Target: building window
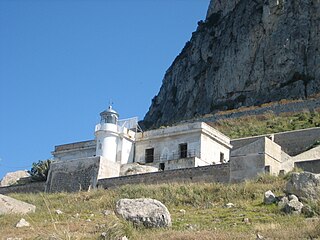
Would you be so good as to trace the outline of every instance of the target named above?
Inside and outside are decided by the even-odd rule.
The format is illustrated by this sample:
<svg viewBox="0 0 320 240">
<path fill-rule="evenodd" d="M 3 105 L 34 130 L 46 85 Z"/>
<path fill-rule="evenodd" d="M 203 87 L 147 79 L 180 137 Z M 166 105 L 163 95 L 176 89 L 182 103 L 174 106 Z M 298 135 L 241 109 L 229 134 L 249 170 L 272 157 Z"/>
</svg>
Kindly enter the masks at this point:
<svg viewBox="0 0 320 240">
<path fill-rule="evenodd" d="M 165 169 L 165 163 L 160 163 L 159 166 L 159 170 L 160 170 L 164 171 Z"/>
<path fill-rule="evenodd" d="M 224 158 L 224 153 L 220 152 L 220 163 L 224 163 L 225 159 Z"/>
<path fill-rule="evenodd" d="M 265 166 L 265 172 L 266 174 L 270 174 L 271 170 L 270 166 Z"/>
<path fill-rule="evenodd" d="M 188 149 L 187 148 L 187 143 L 184 143 L 179 145 L 180 158 L 186 158 L 187 156 Z"/>
<path fill-rule="evenodd" d="M 146 163 L 152 163 L 154 160 L 154 148 L 149 148 L 151 149 L 146 149 L 145 152 L 145 159 Z"/>
</svg>

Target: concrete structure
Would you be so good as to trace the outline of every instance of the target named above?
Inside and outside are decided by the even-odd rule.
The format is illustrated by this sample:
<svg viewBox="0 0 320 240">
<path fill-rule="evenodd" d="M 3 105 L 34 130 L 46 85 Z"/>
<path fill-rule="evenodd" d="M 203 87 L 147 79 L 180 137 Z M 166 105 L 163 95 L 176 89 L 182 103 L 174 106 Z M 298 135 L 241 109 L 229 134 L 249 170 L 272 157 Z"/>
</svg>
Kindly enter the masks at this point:
<svg viewBox="0 0 320 240">
<path fill-rule="evenodd" d="M 229 154 L 231 147 L 229 138 L 213 128 L 206 124 L 201 122 L 196 122 L 194 123 L 189 123 L 166 128 L 137 133 L 136 140 L 135 161 L 156 167 L 162 170 L 170 170 L 182 168 L 196 167 L 223 163 L 229 161 Z"/>
<path fill-rule="evenodd" d="M 100 114 L 101 118 L 101 122 L 95 126 L 95 140 L 62 145 L 56 146 L 53 152 L 54 160 L 51 166 L 47 182 L 46 190 L 51 192 L 60 191 L 76 191 L 96 186 L 99 179 L 109 178 L 142 173 L 199 167 L 226 163 L 229 159 L 230 151 L 231 147 L 229 138 L 205 123 L 200 122 L 190 123 L 143 132 L 137 132 L 138 127 L 136 118 L 118 121 L 119 114 L 111 106 Z"/>
<path fill-rule="evenodd" d="M 264 137 L 259 139 L 254 142 L 232 151 L 231 155 L 230 164 L 230 182 L 237 182 L 256 177 L 259 174 L 265 173 L 269 173 L 275 175 L 279 175 L 280 171 L 284 171 L 282 164 L 283 160 L 285 163 L 287 160 L 286 158 L 282 159 L 283 155 L 282 154 L 281 147 L 268 138 Z"/>
</svg>

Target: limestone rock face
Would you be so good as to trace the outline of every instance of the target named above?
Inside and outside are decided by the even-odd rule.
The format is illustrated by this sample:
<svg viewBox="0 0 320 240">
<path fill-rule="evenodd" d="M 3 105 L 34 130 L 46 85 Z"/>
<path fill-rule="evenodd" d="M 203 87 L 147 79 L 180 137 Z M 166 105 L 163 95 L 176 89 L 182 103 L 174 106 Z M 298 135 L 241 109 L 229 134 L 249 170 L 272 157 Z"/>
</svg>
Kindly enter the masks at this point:
<svg viewBox="0 0 320 240">
<path fill-rule="evenodd" d="M 292 173 L 291 177 L 286 186 L 286 192 L 289 193 L 294 194 L 300 198 L 300 199 L 307 200 L 315 200 L 320 199 L 320 174 L 315 174 L 307 172 L 302 172 L 304 173 Z"/>
<path fill-rule="evenodd" d="M 168 210 L 165 205 L 158 201 L 153 199 L 139 198 L 141 199 L 121 199 L 117 202 L 116 206 L 116 210 L 117 214 L 121 215 L 124 219 L 128 220 L 138 225 L 142 225 L 149 228 L 170 227 L 171 225 L 171 216 Z"/>
<path fill-rule="evenodd" d="M 19 170 L 21 171 L 11 172 L 7 173 L 3 178 L 0 183 L 0 187 L 9 186 L 17 183 L 17 181 L 21 178 L 29 177 L 30 175 L 27 171 L 23 170 Z"/>
<path fill-rule="evenodd" d="M 207 16 L 204 22 L 199 22 L 199 26 L 166 73 L 159 94 L 153 98 L 150 108 L 143 121 L 146 128 L 165 125 L 196 116 L 221 110 L 237 108 L 241 106 L 249 106 L 284 99 L 290 99 L 307 98 L 320 92 L 320 17 L 320 2 L 316 0 L 294 0 L 290 1 L 280 0 L 211 0 Z"/>
<path fill-rule="evenodd" d="M 34 205 L 23 202 L 4 195 L 1 195 L 0 193 L 0 215 L 5 214 L 25 214 L 35 212 L 36 207 Z"/>
</svg>

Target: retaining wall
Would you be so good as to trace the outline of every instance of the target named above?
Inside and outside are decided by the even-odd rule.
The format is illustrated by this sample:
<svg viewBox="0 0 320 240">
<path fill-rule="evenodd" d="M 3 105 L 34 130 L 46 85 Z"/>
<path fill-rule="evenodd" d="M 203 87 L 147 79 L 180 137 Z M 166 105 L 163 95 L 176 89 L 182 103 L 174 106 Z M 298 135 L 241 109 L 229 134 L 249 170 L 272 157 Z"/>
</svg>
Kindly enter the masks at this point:
<svg viewBox="0 0 320 240">
<path fill-rule="evenodd" d="M 320 159 L 318 160 L 313 160 L 307 161 L 295 162 L 295 166 L 304 170 L 305 171 L 319 174 L 320 172 Z"/>
<path fill-rule="evenodd" d="M 320 140 L 320 127 L 316 128 L 312 128 L 279 133 L 274 134 L 274 142 L 281 146 L 282 150 L 291 156 L 294 156 L 303 152 L 309 149 L 309 147 L 313 145 L 317 140 Z M 246 145 L 252 143 L 262 137 L 270 135 L 271 134 L 266 135 L 237 139 L 232 140 L 231 143 L 233 145 L 233 149 L 231 151 L 231 155 L 233 150 L 237 149 Z"/>
<path fill-rule="evenodd" d="M 13 186 L 0 187 L 0 194 L 7 195 L 5 194 L 14 193 L 33 193 L 44 192 L 45 190 L 45 186 L 46 182 L 31 182 L 33 183 L 29 183 L 22 185 L 11 185 Z"/>
<path fill-rule="evenodd" d="M 113 178 L 100 179 L 98 182 L 98 188 L 109 188 L 116 187 L 129 184 L 151 184 L 170 183 L 175 182 L 179 183 L 202 182 L 213 182 L 228 183 L 230 171 L 229 164 L 220 164 L 218 165 L 214 165 L 192 168 L 179 169 L 175 170 L 170 170 L 159 172 L 141 174 L 135 175 L 125 176 Z"/>
</svg>

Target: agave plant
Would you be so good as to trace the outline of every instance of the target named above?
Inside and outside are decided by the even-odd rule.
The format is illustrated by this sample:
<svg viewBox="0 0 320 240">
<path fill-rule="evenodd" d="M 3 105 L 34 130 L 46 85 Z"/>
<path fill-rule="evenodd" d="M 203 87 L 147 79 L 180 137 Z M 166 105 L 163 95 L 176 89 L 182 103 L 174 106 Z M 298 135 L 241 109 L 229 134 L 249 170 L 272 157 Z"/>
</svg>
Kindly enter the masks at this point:
<svg viewBox="0 0 320 240">
<path fill-rule="evenodd" d="M 27 172 L 30 174 L 33 181 L 46 181 L 47 179 L 48 174 L 50 166 L 51 160 L 47 159 L 49 160 L 40 160 L 39 162 L 35 163 L 32 164 L 32 167 L 30 171 Z"/>
</svg>

